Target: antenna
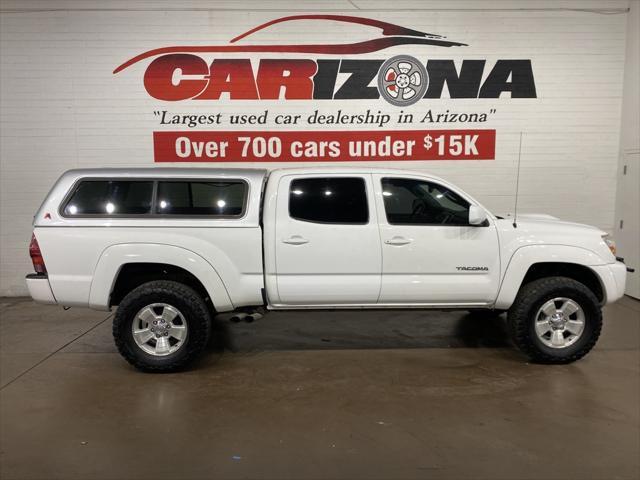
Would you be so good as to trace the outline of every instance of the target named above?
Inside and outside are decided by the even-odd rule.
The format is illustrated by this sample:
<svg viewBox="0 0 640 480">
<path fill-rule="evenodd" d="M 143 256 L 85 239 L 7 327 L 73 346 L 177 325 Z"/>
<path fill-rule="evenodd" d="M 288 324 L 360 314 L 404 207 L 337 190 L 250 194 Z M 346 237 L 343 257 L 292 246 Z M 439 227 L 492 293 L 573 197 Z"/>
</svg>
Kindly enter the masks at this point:
<svg viewBox="0 0 640 480">
<path fill-rule="evenodd" d="M 522 132 L 521 130 L 519 140 L 519 145 L 518 160 L 517 169 L 516 186 L 515 199 L 514 212 L 513 227 L 517 229 L 517 209 L 518 205 L 519 187 L 520 168 L 521 162 L 522 140 Z"/>
</svg>

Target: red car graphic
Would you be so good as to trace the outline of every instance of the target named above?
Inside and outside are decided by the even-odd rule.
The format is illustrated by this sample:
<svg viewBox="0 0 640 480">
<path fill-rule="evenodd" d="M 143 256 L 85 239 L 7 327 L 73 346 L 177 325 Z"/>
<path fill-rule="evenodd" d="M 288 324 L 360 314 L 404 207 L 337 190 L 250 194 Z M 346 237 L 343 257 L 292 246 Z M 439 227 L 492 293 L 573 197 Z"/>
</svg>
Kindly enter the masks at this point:
<svg viewBox="0 0 640 480">
<path fill-rule="evenodd" d="M 142 60 L 159 55 L 170 53 L 215 53 L 220 52 L 235 53 L 239 52 L 270 53 L 276 52 L 285 53 L 346 54 L 358 54 L 369 53 L 400 45 L 429 45 L 445 47 L 458 46 L 467 46 L 463 43 L 448 41 L 443 36 L 426 33 L 397 25 L 377 20 L 352 16 L 325 14 L 317 15 L 298 15 L 279 18 L 260 25 L 234 38 L 229 42 L 232 44 L 256 32 L 272 25 L 289 21 L 302 20 L 312 20 L 335 21 L 376 27 L 382 30 L 382 37 L 354 43 L 342 44 L 303 44 L 281 45 L 230 45 L 208 46 L 176 46 L 153 49 L 133 57 L 116 68 L 113 72 L 115 74 Z"/>
</svg>

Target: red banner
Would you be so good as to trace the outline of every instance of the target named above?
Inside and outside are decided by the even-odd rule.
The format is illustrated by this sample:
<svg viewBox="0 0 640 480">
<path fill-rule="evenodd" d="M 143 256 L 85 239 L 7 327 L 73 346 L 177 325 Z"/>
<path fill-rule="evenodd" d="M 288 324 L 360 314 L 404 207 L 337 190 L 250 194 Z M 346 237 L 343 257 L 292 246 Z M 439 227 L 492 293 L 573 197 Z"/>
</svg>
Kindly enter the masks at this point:
<svg viewBox="0 0 640 480">
<path fill-rule="evenodd" d="M 155 162 L 243 162 L 374 161 L 472 160 L 491 160 L 495 158 L 495 130 L 409 130 L 387 131 L 321 131 L 202 131 L 154 132 L 154 148 Z"/>
</svg>

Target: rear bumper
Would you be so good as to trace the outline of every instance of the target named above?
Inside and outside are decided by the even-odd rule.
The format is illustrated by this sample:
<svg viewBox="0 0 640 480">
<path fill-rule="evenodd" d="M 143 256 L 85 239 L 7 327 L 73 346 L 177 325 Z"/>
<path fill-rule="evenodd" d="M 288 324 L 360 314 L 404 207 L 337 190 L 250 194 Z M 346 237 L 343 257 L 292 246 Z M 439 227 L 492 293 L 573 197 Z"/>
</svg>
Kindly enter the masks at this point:
<svg viewBox="0 0 640 480">
<path fill-rule="evenodd" d="M 617 263 L 591 267 L 599 276 L 604 289 L 605 299 L 604 303 L 608 304 L 616 301 L 625 295 L 627 268 L 625 264 L 618 261 Z"/>
<path fill-rule="evenodd" d="M 26 282 L 29 293 L 33 300 L 39 303 L 46 304 L 58 304 L 51 289 L 47 275 L 37 274 L 30 274 L 26 276 Z"/>
</svg>

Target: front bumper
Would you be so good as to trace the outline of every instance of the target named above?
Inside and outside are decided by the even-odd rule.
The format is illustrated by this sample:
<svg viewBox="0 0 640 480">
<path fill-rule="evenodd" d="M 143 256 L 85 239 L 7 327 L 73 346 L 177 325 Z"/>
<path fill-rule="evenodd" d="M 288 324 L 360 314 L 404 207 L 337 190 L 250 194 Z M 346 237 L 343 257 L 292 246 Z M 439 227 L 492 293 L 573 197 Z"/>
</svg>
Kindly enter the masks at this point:
<svg viewBox="0 0 640 480">
<path fill-rule="evenodd" d="M 29 293 L 33 300 L 39 303 L 46 304 L 58 304 L 51 289 L 47 275 L 39 274 L 30 274 L 26 276 L 26 282 Z"/>
<path fill-rule="evenodd" d="M 614 302 L 624 296 L 626 286 L 627 266 L 623 263 L 619 261 L 614 263 L 605 265 L 590 267 L 599 275 L 604 291 L 604 303 L 607 304 Z"/>
</svg>

